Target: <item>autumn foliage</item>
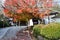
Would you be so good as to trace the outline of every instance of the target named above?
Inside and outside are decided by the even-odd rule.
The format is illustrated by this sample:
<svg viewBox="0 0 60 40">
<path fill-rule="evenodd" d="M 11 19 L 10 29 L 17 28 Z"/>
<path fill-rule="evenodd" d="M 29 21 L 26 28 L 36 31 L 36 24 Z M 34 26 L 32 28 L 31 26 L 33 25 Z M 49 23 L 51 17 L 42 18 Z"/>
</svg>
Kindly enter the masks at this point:
<svg viewBox="0 0 60 40">
<path fill-rule="evenodd" d="M 6 0 L 4 4 L 5 8 L 4 9 L 5 14 L 7 17 L 11 17 L 15 20 L 14 21 L 18 20 L 22 20 L 26 19 L 24 20 L 28 19 L 28 20 L 34 17 L 38 17 L 43 18 L 45 13 L 46 12 L 48 11 L 46 9 L 45 12 L 39 12 L 40 8 L 39 10 L 37 3 L 39 3 L 37 1 L 39 0 Z M 47 3 L 44 2 L 48 0 L 43 0 L 43 4 L 45 8 L 53 6 L 52 5 L 52 3 Z M 51 0 L 49 0 L 49 2 L 53 1 Z M 41 0 L 40 1 L 41 3 Z M 47 7 L 47 5 L 48 5 L 48 6 Z"/>
</svg>

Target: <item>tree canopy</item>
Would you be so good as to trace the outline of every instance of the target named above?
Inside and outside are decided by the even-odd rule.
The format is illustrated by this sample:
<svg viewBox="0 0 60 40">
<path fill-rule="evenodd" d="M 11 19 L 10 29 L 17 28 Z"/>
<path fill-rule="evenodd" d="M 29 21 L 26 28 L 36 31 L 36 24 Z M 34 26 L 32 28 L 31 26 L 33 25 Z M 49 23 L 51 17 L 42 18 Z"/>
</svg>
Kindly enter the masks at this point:
<svg viewBox="0 0 60 40">
<path fill-rule="evenodd" d="M 7 17 L 12 17 L 14 20 L 21 20 L 25 18 L 29 19 L 34 17 L 41 17 L 42 18 L 44 17 L 44 14 L 47 14 L 49 11 L 48 8 L 52 7 L 52 3 L 51 4 L 52 0 L 48 0 L 48 2 L 47 2 L 47 0 L 44 0 L 42 1 L 42 0 L 5 0 L 5 3 L 4 3 L 4 12 L 5 12 L 5 14 Z M 48 3 L 49 2 L 49 3 Z"/>
</svg>

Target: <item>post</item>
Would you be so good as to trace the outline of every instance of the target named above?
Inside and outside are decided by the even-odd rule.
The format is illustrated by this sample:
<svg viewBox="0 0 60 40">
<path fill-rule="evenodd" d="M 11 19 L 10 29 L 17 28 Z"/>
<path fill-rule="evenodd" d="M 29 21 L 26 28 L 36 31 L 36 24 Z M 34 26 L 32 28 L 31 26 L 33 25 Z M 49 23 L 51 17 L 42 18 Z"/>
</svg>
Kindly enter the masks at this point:
<svg viewBox="0 0 60 40">
<path fill-rule="evenodd" d="M 16 22 L 16 28 L 17 26 L 17 20 Z"/>
<path fill-rule="evenodd" d="M 3 23 L 3 28 L 4 26 L 4 20 L 3 19 L 1 20 Z"/>
<path fill-rule="evenodd" d="M 3 28 L 4 26 L 4 20 L 3 22 Z"/>
<path fill-rule="evenodd" d="M 38 24 L 40 24 L 40 20 L 38 20 Z"/>
<path fill-rule="evenodd" d="M 19 22 L 19 27 L 20 25 L 20 20 Z"/>
</svg>

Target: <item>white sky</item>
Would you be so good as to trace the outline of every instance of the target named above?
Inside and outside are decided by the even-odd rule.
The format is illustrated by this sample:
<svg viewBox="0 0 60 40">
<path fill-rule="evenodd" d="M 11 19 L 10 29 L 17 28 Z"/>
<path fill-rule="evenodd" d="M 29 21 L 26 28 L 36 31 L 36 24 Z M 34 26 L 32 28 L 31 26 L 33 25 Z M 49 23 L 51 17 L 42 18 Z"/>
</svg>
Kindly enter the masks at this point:
<svg viewBox="0 0 60 40">
<path fill-rule="evenodd" d="M 60 0 L 55 0 L 53 1 L 58 2 L 59 6 L 60 4 Z"/>
<path fill-rule="evenodd" d="M 0 0 L 3 4 L 5 0 Z"/>
</svg>

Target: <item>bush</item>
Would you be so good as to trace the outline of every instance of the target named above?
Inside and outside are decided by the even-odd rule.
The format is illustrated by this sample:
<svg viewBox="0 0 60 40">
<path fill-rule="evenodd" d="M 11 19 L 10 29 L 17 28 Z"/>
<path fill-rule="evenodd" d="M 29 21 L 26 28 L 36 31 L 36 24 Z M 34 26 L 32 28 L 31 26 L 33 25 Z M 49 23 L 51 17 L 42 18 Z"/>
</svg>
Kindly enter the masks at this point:
<svg viewBox="0 0 60 40">
<path fill-rule="evenodd" d="M 9 27 L 10 25 L 8 21 L 2 22 L 4 21 L 0 21 L 0 28 Z"/>
<path fill-rule="evenodd" d="M 41 25 L 35 25 L 33 29 L 33 33 L 36 38 L 39 34 L 40 36 Z"/>
<path fill-rule="evenodd" d="M 51 39 L 56 40 L 54 39 L 59 39 L 60 37 L 60 23 L 51 23 L 53 24 L 48 24 L 46 27 L 42 28 L 42 30 L 40 34 L 43 35 L 48 38 Z"/>
<path fill-rule="evenodd" d="M 45 39 L 52 40 L 58 40 L 60 37 L 60 23 L 53 23 L 49 24 L 42 26 L 40 30 L 38 29 L 40 28 L 36 26 L 36 28 L 34 28 L 34 31 L 39 31 L 40 35 L 39 33 L 39 35 L 44 37 Z M 38 30 L 36 30 L 37 28 Z"/>
</svg>

